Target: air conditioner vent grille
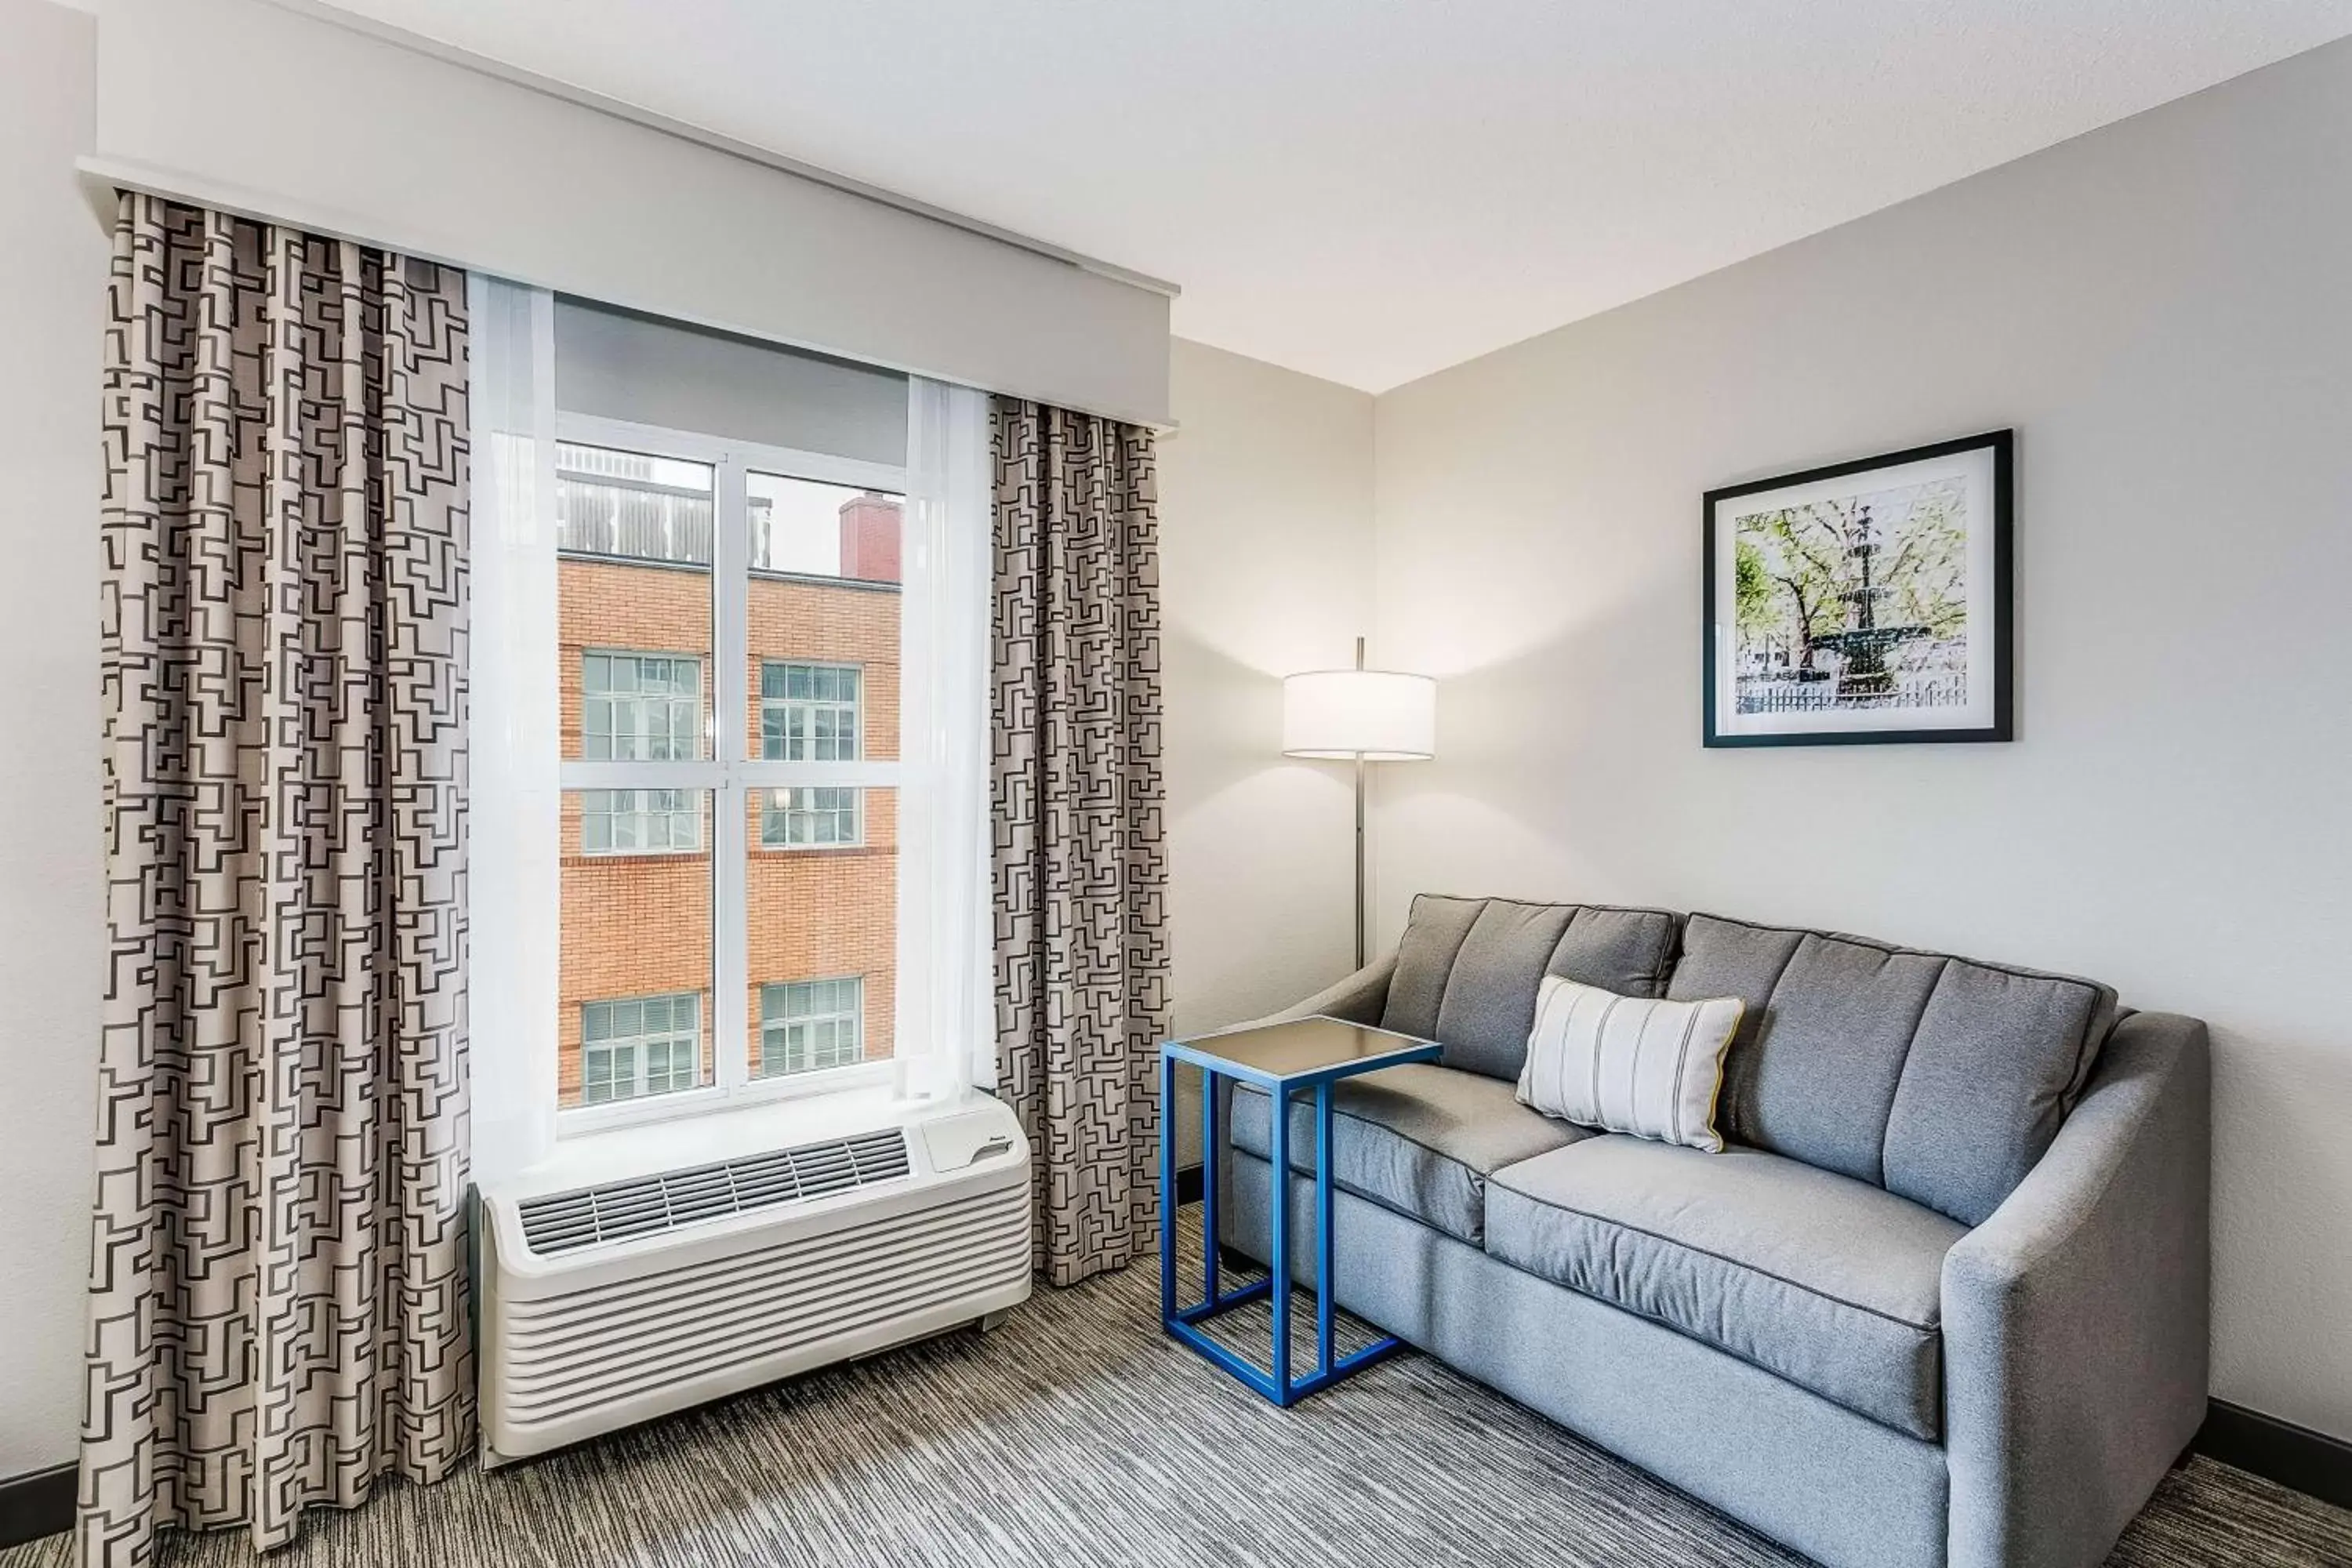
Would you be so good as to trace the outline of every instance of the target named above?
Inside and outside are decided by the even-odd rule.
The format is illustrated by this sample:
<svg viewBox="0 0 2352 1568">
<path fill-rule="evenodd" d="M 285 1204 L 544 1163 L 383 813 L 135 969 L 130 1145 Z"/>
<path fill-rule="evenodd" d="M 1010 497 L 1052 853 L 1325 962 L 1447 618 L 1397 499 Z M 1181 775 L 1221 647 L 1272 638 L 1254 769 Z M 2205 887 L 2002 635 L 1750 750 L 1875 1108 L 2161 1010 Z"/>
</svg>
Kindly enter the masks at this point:
<svg viewBox="0 0 2352 1568">
<path fill-rule="evenodd" d="M 909 1175 L 909 1157 L 904 1131 L 895 1128 L 855 1137 L 528 1199 L 518 1207 L 526 1242 L 533 1253 L 546 1256 L 830 1194 Z"/>
</svg>

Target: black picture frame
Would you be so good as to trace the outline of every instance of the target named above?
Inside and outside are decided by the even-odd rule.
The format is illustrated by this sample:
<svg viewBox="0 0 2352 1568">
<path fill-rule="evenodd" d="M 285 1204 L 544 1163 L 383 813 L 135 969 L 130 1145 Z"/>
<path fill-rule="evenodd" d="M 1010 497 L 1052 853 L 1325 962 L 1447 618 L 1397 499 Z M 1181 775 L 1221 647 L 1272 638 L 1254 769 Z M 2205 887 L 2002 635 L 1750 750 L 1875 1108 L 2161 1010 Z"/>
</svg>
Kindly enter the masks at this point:
<svg viewBox="0 0 2352 1568">
<path fill-rule="evenodd" d="M 1896 744 L 2009 742 L 2014 739 L 2013 640 L 2013 428 L 2001 429 L 1708 489 L 1703 499 L 1702 644 L 1703 742 L 1706 748 L 1808 745 Z M 1990 723 L 1971 727 L 1861 729 L 1725 733 L 1718 725 L 1719 672 L 1723 667 L 1718 639 L 1724 623 L 1719 605 L 1717 511 L 1725 502 L 1768 492 L 1979 452 L 1990 452 L 1991 466 L 1990 497 L 1992 626 L 1983 635 L 1971 626 L 1969 636 L 1988 635 L 1991 645 Z"/>
</svg>

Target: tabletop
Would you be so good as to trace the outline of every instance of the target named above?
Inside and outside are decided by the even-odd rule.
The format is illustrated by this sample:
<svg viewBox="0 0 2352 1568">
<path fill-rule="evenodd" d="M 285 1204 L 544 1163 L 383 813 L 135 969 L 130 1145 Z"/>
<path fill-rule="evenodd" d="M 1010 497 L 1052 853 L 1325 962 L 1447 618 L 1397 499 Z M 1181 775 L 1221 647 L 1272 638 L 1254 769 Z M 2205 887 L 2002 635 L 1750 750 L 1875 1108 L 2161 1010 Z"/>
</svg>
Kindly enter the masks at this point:
<svg viewBox="0 0 2352 1568">
<path fill-rule="evenodd" d="M 1343 1077 L 1388 1066 L 1437 1059 L 1441 1047 L 1433 1041 L 1320 1016 L 1170 1043 L 1165 1047 L 1171 1055 L 1221 1072 L 1267 1082 Z"/>
</svg>

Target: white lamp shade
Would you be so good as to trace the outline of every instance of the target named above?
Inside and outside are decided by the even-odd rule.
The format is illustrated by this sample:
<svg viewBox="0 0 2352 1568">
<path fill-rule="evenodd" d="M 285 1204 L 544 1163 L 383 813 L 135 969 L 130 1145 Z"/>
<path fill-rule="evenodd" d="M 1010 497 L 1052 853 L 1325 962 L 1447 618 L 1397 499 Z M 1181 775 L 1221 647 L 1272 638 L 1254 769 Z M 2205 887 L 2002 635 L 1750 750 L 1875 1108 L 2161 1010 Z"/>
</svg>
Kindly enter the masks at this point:
<svg viewBox="0 0 2352 1568">
<path fill-rule="evenodd" d="M 1434 756 L 1435 681 L 1428 677 L 1397 672 L 1351 669 L 1306 672 L 1286 677 L 1284 683 L 1284 753 L 1298 757 L 1375 761 L 1427 760 Z"/>
</svg>

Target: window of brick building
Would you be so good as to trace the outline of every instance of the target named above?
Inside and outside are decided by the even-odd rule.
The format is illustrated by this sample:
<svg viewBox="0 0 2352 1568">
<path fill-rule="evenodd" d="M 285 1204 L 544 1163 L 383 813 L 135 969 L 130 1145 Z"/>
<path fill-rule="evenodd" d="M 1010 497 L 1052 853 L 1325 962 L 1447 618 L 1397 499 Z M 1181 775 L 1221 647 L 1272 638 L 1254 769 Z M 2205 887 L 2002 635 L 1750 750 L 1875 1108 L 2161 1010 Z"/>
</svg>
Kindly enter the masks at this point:
<svg viewBox="0 0 2352 1568">
<path fill-rule="evenodd" d="M 656 761 L 692 760 L 701 753 L 701 659 L 696 656 L 594 649 L 582 655 L 582 715 L 583 757 L 588 760 Z"/>
<path fill-rule="evenodd" d="M 586 1003 L 582 1006 L 582 1102 L 590 1105 L 689 1089 L 699 1082 L 702 1041 L 700 997 L 692 994 Z"/>
<path fill-rule="evenodd" d="M 770 660 L 761 665 L 761 744 L 764 758 L 781 761 L 851 762 L 860 756 L 860 668 L 855 666 Z"/>
<path fill-rule="evenodd" d="M 875 465 L 563 413 L 556 468 L 563 810 L 558 1058 L 559 1107 L 581 1127 L 725 1103 L 742 1093 L 804 1092 L 887 1080 L 893 1053 L 900 895 L 896 812 L 899 763 L 902 472 Z"/>
<path fill-rule="evenodd" d="M 761 747 L 766 760 L 798 762 L 854 762 L 860 758 L 862 669 L 856 666 L 768 659 L 761 664 Z M 761 843 L 767 847 L 854 847 L 861 842 L 860 791 L 849 788 L 810 787 L 766 792 L 761 825 Z"/>
<path fill-rule="evenodd" d="M 606 856 L 692 853 L 700 849 L 700 809 L 693 792 L 678 790 L 609 790 L 581 792 L 581 846 L 583 855 Z"/>
<path fill-rule="evenodd" d="M 699 755 L 702 727 L 702 664 L 698 657 L 601 649 L 582 654 L 582 751 L 586 760 L 650 762 L 691 760 Z M 688 790 L 590 790 L 582 793 L 581 848 L 585 855 L 689 854 L 701 848 L 699 806 Z"/>
<path fill-rule="evenodd" d="M 856 847 L 862 843 L 862 792 L 849 788 L 806 787 L 763 792 L 760 843 L 769 848 Z"/>
<path fill-rule="evenodd" d="M 851 1065 L 863 1059 L 863 979 L 859 977 L 772 984 L 761 988 L 761 1077 L 772 1077 Z"/>
</svg>

